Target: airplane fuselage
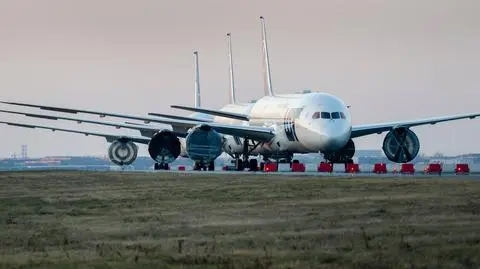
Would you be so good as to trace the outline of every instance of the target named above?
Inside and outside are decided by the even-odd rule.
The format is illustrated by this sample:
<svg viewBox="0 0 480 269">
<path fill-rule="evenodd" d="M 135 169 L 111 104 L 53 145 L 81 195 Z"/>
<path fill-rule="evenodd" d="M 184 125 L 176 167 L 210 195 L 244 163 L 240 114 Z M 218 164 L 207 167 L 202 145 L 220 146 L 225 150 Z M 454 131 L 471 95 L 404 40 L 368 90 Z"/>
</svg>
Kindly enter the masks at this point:
<svg viewBox="0 0 480 269">
<path fill-rule="evenodd" d="M 329 152 L 340 150 L 347 144 L 351 134 L 351 117 L 346 105 L 341 99 L 330 94 L 314 92 L 316 93 L 291 94 L 271 96 L 266 96 L 253 103 L 249 103 L 238 105 L 228 105 L 222 108 L 223 111 L 247 114 L 251 120 L 248 122 L 216 116 L 213 121 L 228 124 L 240 124 L 275 128 L 276 136 L 269 141 L 261 143 L 258 147 L 252 149 L 252 154 L 267 154 L 283 152 L 302 153 Z M 232 154 L 243 152 L 243 139 L 226 136 L 225 151 Z"/>
</svg>

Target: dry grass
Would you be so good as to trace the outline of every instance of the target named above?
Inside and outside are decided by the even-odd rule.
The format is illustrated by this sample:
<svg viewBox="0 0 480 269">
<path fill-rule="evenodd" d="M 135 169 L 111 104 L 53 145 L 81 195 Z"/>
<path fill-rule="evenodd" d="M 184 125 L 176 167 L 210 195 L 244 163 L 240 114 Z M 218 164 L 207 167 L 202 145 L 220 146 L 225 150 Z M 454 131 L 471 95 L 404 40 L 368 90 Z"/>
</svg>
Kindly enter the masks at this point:
<svg viewBox="0 0 480 269">
<path fill-rule="evenodd" d="M 21 172 L 0 174 L 0 268 L 284 268 L 478 268 L 480 261 L 480 181 L 438 179 L 438 177 L 415 179 L 324 178 L 250 175 L 213 175 L 161 173 Z"/>
</svg>

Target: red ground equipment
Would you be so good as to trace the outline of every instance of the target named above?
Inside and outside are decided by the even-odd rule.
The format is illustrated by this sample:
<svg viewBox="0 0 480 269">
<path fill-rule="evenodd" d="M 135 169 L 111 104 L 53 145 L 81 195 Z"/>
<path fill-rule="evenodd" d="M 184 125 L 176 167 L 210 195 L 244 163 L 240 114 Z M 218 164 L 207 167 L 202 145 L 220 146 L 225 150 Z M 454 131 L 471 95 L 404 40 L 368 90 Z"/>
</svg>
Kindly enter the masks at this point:
<svg viewBox="0 0 480 269">
<path fill-rule="evenodd" d="M 426 166 L 424 170 L 425 174 L 439 173 L 438 174 L 440 175 L 442 172 L 442 168 L 441 164 L 437 163 L 431 163 Z"/>
<path fill-rule="evenodd" d="M 333 172 L 333 164 L 322 162 L 321 162 L 317 168 L 317 172 L 324 172 L 329 173 Z"/>
<path fill-rule="evenodd" d="M 405 163 L 401 165 L 401 168 L 400 173 L 405 174 L 414 174 L 415 172 L 414 164 L 410 163 Z"/>
<path fill-rule="evenodd" d="M 470 173 L 469 165 L 465 163 L 463 164 L 456 164 L 455 170 L 455 174 L 466 174 Z"/>
<path fill-rule="evenodd" d="M 345 168 L 345 172 L 348 173 L 356 173 L 360 172 L 359 165 L 360 164 L 352 163 L 347 163 L 346 167 Z"/>
<path fill-rule="evenodd" d="M 185 166 L 178 166 L 178 170 L 181 171 L 185 171 Z"/>
<path fill-rule="evenodd" d="M 387 173 L 387 168 L 385 163 L 376 163 L 375 165 L 374 163 L 373 173 L 379 174 L 383 174 Z"/>
<path fill-rule="evenodd" d="M 291 170 L 293 172 L 305 172 L 305 165 L 302 163 L 292 163 Z"/>
<path fill-rule="evenodd" d="M 277 164 L 275 163 L 265 163 L 264 166 L 264 172 L 277 172 L 278 170 Z"/>
</svg>

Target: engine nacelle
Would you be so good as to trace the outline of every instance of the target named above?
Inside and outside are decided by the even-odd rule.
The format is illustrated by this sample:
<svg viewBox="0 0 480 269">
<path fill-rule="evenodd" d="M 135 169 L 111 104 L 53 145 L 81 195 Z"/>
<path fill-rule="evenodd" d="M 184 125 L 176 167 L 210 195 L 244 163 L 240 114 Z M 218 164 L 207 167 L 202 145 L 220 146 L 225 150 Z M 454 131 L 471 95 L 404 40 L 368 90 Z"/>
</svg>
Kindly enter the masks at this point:
<svg viewBox="0 0 480 269">
<path fill-rule="evenodd" d="M 119 138 L 111 143 L 108 150 L 108 155 L 111 162 L 117 165 L 129 165 L 133 163 L 137 158 L 138 148 L 136 144 L 126 138 Z"/>
<path fill-rule="evenodd" d="M 390 161 L 398 163 L 405 163 L 409 162 L 414 159 L 417 155 L 420 148 L 420 144 L 418 138 L 414 132 L 409 129 L 404 127 L 400 127 L 392 130 L 387 134 L 384 140 L 382 148 L 386 156 Z"/>
<path fill-rule="evenodd" d="M 188 157 L 196 162 L 206 164 L 214 160 L 222 153 L 223 141 L 223 137 L 214 130 L 209 125 L 204 124 L 193 127 L 186 136 L 186 149 Z"/>
<path fill-rule="evenodd" d="M 181 149 L 179 138 L 169 130 L 161 130 L 153 135 L 148 145 L 148 151 L 151 158 L 155 161 L 159 163 L 171 163 L 180 155 Z"/>
<path fill-rule="evenodd" d="M 324 158 L 329 161 L 333 163 L 345 163 L 350 162 L 353 157 L 355 153 L 355 145 L 352 139 L 350 139 L 347 143 L 340 151 L 332 152 L 324 152 Z"/>
</svg>

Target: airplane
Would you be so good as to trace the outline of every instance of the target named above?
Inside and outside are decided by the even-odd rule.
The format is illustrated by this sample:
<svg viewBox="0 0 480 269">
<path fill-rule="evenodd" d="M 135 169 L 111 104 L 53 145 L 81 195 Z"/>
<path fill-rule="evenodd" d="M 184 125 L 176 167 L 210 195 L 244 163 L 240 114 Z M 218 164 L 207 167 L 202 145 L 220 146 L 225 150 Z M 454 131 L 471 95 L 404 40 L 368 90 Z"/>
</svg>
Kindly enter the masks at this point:
<svg viewBox="0 0 480 269">
<path fill-rule="evenodd" d="M 247 161 L 250 166 L 256 165 L 256 159 L 249 159 L 249 156 L 257 154 L 267 158 L 285 157 L 290 163 L 294 153 L 322 153 L 329 163 L 351 163 L 355 152 L 354 138 L 387 132 L 382 145 L 383 152 L 390 161 L 397 163 L 408 163 L 418 155 L 420 147 L 419 139 L 411 129 L 412 127 L 462 119 L 473 119 L 480 116 L 480 113 L 474 113 L 401 121 L 356 125 L 352 125 L 351 115 L 345 102 L 338 97 L 324 92 L 307 92 L 291 94 L 275 94 L 272 87 L 265 23 L 264 18 L 260 17 L 262 28 L 262 41 L 264 61 L 265 89 L 265 96 L 242 107 L 235 107 L 230 110 L 223 108 L 219 110 L 176 105 L 170 107 L 211 115 L 213 120 L 203 121 L 190 118 L 183 119 L 162 117 L 157 118 L 110 113 L 5 101 L 0 101 L 5 104 L 32 107 L 59 112 L 92 114 L 104 117 L 109 116 L 143 121 L 145 123 L 160 123 L 175 126 L 172 131 L 163 130 L 155 134 L 148 140 L 149 152 L 153 151 L 156 154 L 151 155 L 154 160 L 161 162 L 168 160 L 165 156 L 176 158 L 181 150 L 178 136 L 184 136 L 186 151 L 196 152 L 206 148 L 215 155 L 224 148 L 225 141 L 224 137 L 241 138 L 241 154 L 235 154 L 237 170 L 242 170 Z M 113 137 L 119 143 L 146 143 L 136 137 Z M 23 124 L 9 124 L 29 128 Z"/>
<path fill-rule="evenodd" d="M 189 147 L 189 153 L 186 149 L 186 130 L 183 125 L 179 125 L 172 124 L 172 129 L 153 127 L 143 124 L 129 122 L 121 123 L 97 121 L 67 117 L 46 115 L 5 110 L 0 110 L 1 112 L 51 120 L 61 120 L 74 121 L 78 123 L 88 123 L 112 126 L 118 129 L 122 128 L 129 129 L 139 130 L 142 136 L 149 137 L 171 134 L 178 137 L 180 148 L 178 151 L 178 144 L 176 140 L 170 137 L 162 138 L 168 140 L 167 145 L 173 144 L 172 148 L 163 151 L 165 152 L 159 155 L 153 142 L 157 140 L 147 142 L 139 138 L 135 138 L 136 142 L 149 145 L 149 154 L 156 161 L 154 169 L 169 169 L 168 164 L 173 161 L 178 157 L 189 157 L 195 161 L 194 170 L 206 170 L 208 164 L 208 170 L 214 170 L 214 160 L 219 154 L 219 150 L 214 150 L 213 153 L 207 148 L 197 146 L 197 150 L 193 147 Z M 122 166 L 131 164 L 136 159 L 138 148 L 127 139 L 123 137 L 117 141 L 110 139 L 114 135 L 105 134 L 107 141 L 112 143 L 108 150 L 109 159 L 115 164 Z M 236 102 L 233 72 L 232 47 L 231 42 L 231 34 L 227 32 L 229 52 L 230 88 L 230 104 L 224 106 L 225 110 L 232 111 L 245 107 L 245 104 L 240 104 Z M 186 117 L 155 113 L 148 113 L 153 116 L 184 120 L 193 120 L 205 122 L 210 122 L 213 118 L 210 114 L 195 112 Z M 194 51 L 195 85 L 195 108 L 201 107 L 198 55 L 198 51 Z M 227 153 L 243 147 L 239 138 L 231 136 L 222 136 L 223 144 L 227 148 Z M 19 125 L 14 123 L 2 122 L 10 125 L 34 128 L 39 128 L 87 134 L 87 132 L 81 132 L 65 129 L 57 129 L 53 127 L 43 126 L 36 126 L 24 124 Z M 102 134 L 90 133 L 90 135 L 102 136 Z M 64 112 L 65 111 L 56 109 L 55 111 Z M 136 117 L 128 117 L 132 120 Z M 173 153 L 169 154 L 170 149 Z M 145 121 L 146 123 L 150 123 L 150 121 Z M 153 118 L 151 121 L 155 122 Z"/>
</svg>

